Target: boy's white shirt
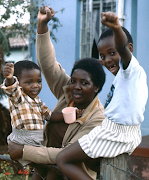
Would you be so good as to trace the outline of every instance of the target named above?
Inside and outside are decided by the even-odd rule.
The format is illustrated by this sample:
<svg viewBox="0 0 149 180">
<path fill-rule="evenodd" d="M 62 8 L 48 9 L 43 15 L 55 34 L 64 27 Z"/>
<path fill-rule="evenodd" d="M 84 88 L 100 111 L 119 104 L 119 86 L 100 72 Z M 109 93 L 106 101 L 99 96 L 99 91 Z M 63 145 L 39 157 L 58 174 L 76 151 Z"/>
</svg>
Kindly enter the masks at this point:
<svg viewBox="0 0 149 180">
<path fill-rule="evenodd" d="M 114 122 L 117 123 L 125 125 L 132 126 L 140 124 L 144 119 L 144 115 L 145 107 L 148 97 L 148 93 L 147 80 L 146 74 L 144 70 L 139 64 L 135 57 L 132 54 L 132 57 L 128 67 L 124 71 L 122 62 L 120 59 L 120 68 L 113 82 L 114 88 L 113 96 L 110 102 L 106 108 L 104 114 L 109 119 Z"/>
</svg>

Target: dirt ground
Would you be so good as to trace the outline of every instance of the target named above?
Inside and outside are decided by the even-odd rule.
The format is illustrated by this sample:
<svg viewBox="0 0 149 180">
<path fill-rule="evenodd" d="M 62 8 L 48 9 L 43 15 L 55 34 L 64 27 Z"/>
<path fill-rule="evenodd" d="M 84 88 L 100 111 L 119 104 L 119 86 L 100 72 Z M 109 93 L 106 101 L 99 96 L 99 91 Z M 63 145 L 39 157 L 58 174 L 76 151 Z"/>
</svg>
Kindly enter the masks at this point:
<svg viewBox="0 0 149 180">
<path fill-rule="evenodd" d="M 8 154 L 8 150 L 7 145 L 1 145 L 0 148 L 0 154 Z"/>
</svg>

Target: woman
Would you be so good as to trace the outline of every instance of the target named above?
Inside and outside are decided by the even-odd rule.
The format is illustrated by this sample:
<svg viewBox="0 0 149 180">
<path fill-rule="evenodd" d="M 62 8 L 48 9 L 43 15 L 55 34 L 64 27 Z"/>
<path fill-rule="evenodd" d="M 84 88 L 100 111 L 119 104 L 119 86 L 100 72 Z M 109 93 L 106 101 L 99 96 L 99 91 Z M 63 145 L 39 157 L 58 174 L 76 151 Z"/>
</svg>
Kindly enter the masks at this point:
<svg viewBox="0 0 149 180">
<path fill-rule="evenodd" d="M 98 98 L 98 94 L 101 90 L 105 81 L 105 74 L 103 69 L 98 60 L 91 58 L 87 58 L 80 60 L 75 63 L 71 73 L 71 77 L 68 76 L 62 68 L 60 64 L 56 61 L 54 48 L 51 42 L 50 38 L 47 24 L 54 14 L 53 10 L 46 7 L 41 7 L 38 16 L 38 24 L 36 42 L 37 61 L 48 84 L 52 92 L 58 100 L 57 104 L 53 111 L 54 112 L 59 112 L 62 119 L 57 121 L 57 117 L 53 114 L 53 118 L 51 115 L 51 122 L 46 124 L 45 132 L 45 136 L 44 147 L 22 146 L 11 143 L 9 146 L 9 153 L 12 159 L 16 160 L 21 157 L 25 160 L 29 160 L 35 163 L 42 164 L 56 164 L 56 155 L 66 147 L 78 140 L 79 138 L 88 133 L 95 127 L 100 125 L 104 118 L 103 113 L 104 109 L 101 103 Z M 75 123 L 69 125 L 64 123 L 62 115 L 61 110 L 68 106 L 76 106 L 79 110 L 77 119 Z M 96 179 L 96 173 L 90 169 L 83 163 L 77 165 L 81 166 L 89 175 L 92 179 Z M 62 179 L 58 175 L 53 172 L 49 170 L 48 174 L 47 179 L 53 180 Z M 32 178 L 37 180 L 37 175 L 36 178 Z"/>
</svg>

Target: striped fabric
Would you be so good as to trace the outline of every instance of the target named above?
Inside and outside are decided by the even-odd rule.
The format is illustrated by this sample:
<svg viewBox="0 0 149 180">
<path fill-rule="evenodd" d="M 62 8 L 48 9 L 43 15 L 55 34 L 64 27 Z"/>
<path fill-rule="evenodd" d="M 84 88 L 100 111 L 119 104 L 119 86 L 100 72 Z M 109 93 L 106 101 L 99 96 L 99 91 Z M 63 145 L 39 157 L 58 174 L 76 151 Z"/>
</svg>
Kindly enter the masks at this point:
<svg viewBox="0 0 149 180">
<path fill-rule="evenodd" d="M 43 132 L 42 128 L 41 130 L 28 130 L 22 129 L 20 130 L 16 129 L 12 129 L 12 132 L 7 138 L 8 145 L 11 141 L 12 142 L 19 144 L 26 145 L 37 146 L 39 146 L 37 147 L 42 146 L 43 138 Z M 24 161 L 22 158 L 18 160 L 21 165 L 22 163 L 22 166 L 26 166 L 28 164 L 32 162 L 28 161 Z"/>
<path fill-rule="evenodd" d="M 16 129 L 12 129 L 12 132 L 7 138 L 8 145 L 10 141 L 11 143 L 11 141 L 15 143 L 25 145 L 38 146 L 42 146 L 43 140 L 43 132 L 42 128 L 41 130 L 28 130 L 22 129 L 20 130 Z"/>
<path fill-rule="evenodd" d="M 92 158 L 105 157 L 114 157 L 118 155 L 123 153 L 127 153 L 130 155 L 140 143 L 142 138 L 141 136 L 140 125 L 132 126 L 127 126 L 119 124 L 117 124 L 105 118 L 103 122 L 102 121 L 102 126 L 98 126 L 91 130 L 89 134 L 85 135 L 81 138 L 78 140 L 80 145 L 82 149 L 88 156 Z"/>
</svg>

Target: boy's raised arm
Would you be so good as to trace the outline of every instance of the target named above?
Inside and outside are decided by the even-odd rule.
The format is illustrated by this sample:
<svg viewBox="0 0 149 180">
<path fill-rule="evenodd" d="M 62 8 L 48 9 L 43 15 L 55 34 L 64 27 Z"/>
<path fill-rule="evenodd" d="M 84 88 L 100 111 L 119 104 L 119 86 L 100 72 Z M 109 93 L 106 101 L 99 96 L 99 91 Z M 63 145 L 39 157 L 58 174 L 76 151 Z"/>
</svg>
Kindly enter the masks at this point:
<svg viewBox="0 0 149 180">
<path fill-rule="evenodd" d="M 8 86 L 12 85 L 15 81 L 13 76 L 14 72 L 14 67 L 13 63 L 8 63 L 4 66 L 3 71 L 3 76 L 6 78 L 5 85 Z"/>
<path fill-rule="evenodd" d="M 102 12 L 101 15 L 101 20 L 102 24 L 103 24 L 108 27 L 112 29 L 114 34 L 114 36 L 115 46 L 119 54 L 120 55 L 123 62 L 123 67 L 125 70 L 128 66 L 131 59 L 131 53 L 127 45 L 128 45 L 128 41 L 126 36 L 122 29 L 120 24 L 119 21 L 118 16 L 113 12 Z"/>
</svg>

